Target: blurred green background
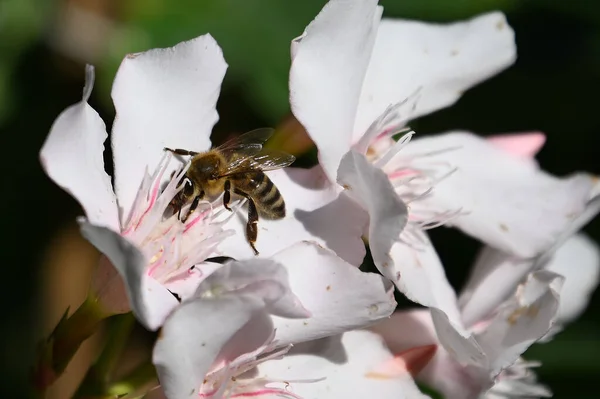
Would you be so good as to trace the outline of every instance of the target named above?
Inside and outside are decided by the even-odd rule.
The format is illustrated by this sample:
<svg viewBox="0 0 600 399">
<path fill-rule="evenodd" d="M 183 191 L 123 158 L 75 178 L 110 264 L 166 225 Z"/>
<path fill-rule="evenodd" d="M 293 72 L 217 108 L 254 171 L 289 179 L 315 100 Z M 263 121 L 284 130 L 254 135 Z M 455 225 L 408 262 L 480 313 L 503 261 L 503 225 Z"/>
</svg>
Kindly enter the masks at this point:
<svg viewBox="0 0 600 399">
<path fill-rule="evenodd" d="M 109 94 L 111 82 L 120 61 L 126 53 L 172 45 L 210 31 L 222 47 L 229 67 L 219 102 L 220 119 L 215 134 L 277 125 L 289 115 L 287 80 L 290 40 L 300 34 L 326 1 L 322 0 L 0 0 L 0 132 L 3 144 L 0 207 L 3 213 L 3 277 L 5 282 L 0 292 L 5 314 L 1 327 L 0 398 L 22 398 L 27 381 L 26 371 L 34 353 L 34 339 L 48 332 L 41 327 L 47 315 L 39 294 L 46 278 L 42 278 L 48 244 L 81 212 L 74 200 L 53 185 L 43 174 L 36 155 L 54 119 L 67 106 L 79 100 L 83 83 L 83 65 L 87 62 L 96 65 L 97 83 L 91 102 L 110 127 L 114 114 Z M 581 169 L 600 174 L 600 121 L 597 108 L 600 89 L 600 3 L 583 0 L 560 1 L 548 0 L 383 0 L 384 16 L 447 22 L 497 8 L 505 11 L 517 37 L 519 60 L 511 69 L 466 93 L 457 105 L 410 124 L 421 135 L 460 127 L 484 134 L 530 130 L 544 130 L 549 140 L 539 156 L 542 167 L 559 176 Z M 553 389 L 557 398 L 597 398 L 595 383 L 600 371 L 600 296 L 597 292 L 586 314 L 551 343 L 533 346 L 526 357 L 544 361 L 538 375 Z M 454 286 L 460 289 L 479 244 L 453 231 L 441 228 L 432 234 Z M 600 221 L 592 222 L 585 230 L 600 242 Z M 86 281 L 71 283 L 85 286 Z"/>
</svg>

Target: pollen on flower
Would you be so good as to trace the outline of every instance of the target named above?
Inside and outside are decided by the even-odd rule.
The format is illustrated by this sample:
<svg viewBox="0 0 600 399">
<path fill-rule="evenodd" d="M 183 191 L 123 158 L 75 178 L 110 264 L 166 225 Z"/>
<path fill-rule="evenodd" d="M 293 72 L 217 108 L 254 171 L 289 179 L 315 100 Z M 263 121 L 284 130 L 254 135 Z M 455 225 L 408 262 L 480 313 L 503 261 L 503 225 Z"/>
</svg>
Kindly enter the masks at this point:
<svg viewBox="0 0 600 399">
<path fill-rule="evenodd" d="M 172 154 L 166 151 L 153 174 L 145 173 L 127 220 L 122 227 L 122 235 L 128 238 L 140 248 L 149 260 L 146 274 L 163 284 L 168 284 L 178 280 L 203 276 L 202 271 L 195 267 L 215 252 L 220 242 L 234 232 L 224 230 L 223 226 L 231 216 L 230 212 L 224 213 L 221 205 L 214 204 L 207 201 L 201 202 L 194 214 L 183 224 L 176 215 L 165 215 L 171 201 L 183 187 L 179 183 L 189 167 L 189 162 L 177 168 L 168 182 L 164 186 L 163 178 L 172 160 Z"/>
<path fill-rule="evenodd" d="M 158 250 L 160 251 L 152 257 L 149 262 L 151 265 L 156 263 L 162 256 L 162 255 L 164 252 L 164 247 L 162 247 Z"/>
</svg>

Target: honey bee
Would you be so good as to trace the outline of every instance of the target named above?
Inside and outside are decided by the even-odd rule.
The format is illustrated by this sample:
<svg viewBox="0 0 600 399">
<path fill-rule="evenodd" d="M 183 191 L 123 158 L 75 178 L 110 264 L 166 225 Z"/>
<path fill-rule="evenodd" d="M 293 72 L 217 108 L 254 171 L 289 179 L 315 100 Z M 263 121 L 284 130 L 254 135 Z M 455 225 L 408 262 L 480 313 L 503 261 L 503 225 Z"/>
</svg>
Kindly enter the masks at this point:
<svg viewBox="0 0 600 399">
<path fill-rule="evenodd" d="M 296 160 L 294 156 L 280 151 L 263 148 L 263 144 L 272 136 L 274 129 L 264 128 L 248 132 L 206 152 L 197 152 L 181 149 L 163 148 L 177 155 L 192 157 L 190 166 L 180 183 L 183 187 L 171 201 L 170 206 L 181 222 L 185 222 L 198 206 L 200 200 L 205 198 L 213 200 L 223 193 L 223 206 L 230 211 L 231 192 L 248 200 L 248 218 L 246 228 L 246 238 L 255 254 L 259 255 L 255 245 L 257 238 L 257 226 L 259 215 L 264 218 L 274 220 L 284 218 L 286 213 L 284 198 L 271 180 L 263 173 L 288 166 Z M 191 202 L 189 210 L 182 218 L 181 209 Z"/>
</svg>

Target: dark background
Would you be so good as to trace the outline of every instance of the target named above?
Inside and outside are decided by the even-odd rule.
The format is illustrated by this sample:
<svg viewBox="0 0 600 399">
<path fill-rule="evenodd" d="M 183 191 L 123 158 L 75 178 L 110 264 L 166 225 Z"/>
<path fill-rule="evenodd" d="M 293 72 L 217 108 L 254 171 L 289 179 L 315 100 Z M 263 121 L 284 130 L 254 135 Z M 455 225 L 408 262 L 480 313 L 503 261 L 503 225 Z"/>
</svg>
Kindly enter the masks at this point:
<svg viewBox="0 0 600 399">
<path fill-rule="evenodd" d="M 0 134 L 2 138 L 0 210 L 3 216 L 2 267 L 3 284 L 0 299 L 4 314 L 0 330 L 2 361 L 0 365 L 0 398 L 21 398 L 27 384 L 26 371 L 34 355 L 34 340 L 49 332 L 41 327 L 48 311 L 39 294 L 48 280 L 42 277 L 49 243 L 81 213 L 76 202 L 52 184 L 40 170 L 37 154 L 54 119 L 67 106 L 81 99 L 84 63 L 96 64 L 97 82 L 91 102 L 110 128 L 114 114 L 109 94 L 111 82 L 119 62 L 125 53 L 166 46 L 210 31 L 222 47 L 229 67 L 218 107 L 221 119 L 215 134 L 278 125 L 289 113 L 287 86 L 290 39 L 300 34 L 326 1 L 320 0 L 184 0 L 172 3 L 166 0 L 74 0 L 68 1 L 0 0 Z M 520 0 L 384 0 L 385 16 L 448 22 L 492 9 L 503 9 L 516 33 L 519 58 L 514 67 L 470 91 L 454 106 L 410 124 L 421 135 L 462 127 L 484 135 L 492 133 L 541 130 L 549 137 L 538 158 L 543 167 L 553 174 L 564 175 L 580 169 L 600 174 L 600 126 L 597 97 L 600 90 L 600 3 L 590 1 Z M 554 390 L 556 398 L 596 398 L 595 381 L 600 372 L 600 296 L 596 293 L 585 315 L 549 344 L 534 345 L 526 358 L 544 361 L 538 375 Z M 453 284 L 460 289 L 479 244 L 451 230 L 440 228 L 432 234 Z M 597 219 L 585 229 L 596 241 L 600 241 L 600 223 Z M 72 285 L 86 285 L 87 281 L 71 281 Z"/>
</svg>

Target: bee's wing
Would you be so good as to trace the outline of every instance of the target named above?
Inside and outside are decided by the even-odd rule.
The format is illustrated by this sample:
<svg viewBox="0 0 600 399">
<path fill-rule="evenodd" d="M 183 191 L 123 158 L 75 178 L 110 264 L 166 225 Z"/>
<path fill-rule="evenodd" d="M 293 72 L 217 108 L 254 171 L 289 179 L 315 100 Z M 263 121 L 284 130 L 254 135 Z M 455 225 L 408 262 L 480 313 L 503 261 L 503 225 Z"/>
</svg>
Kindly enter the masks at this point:
<svg viewBox="0 0 600 399">
<path fill-rule="evenodd" d="M 260 128 L 245 133 L 228 141 L 215 149 L 228 159 L 227 169 L 223 172 L 223 176 L 234 173 L 239 170 L 246 170 L 251 162 L 251 159 L 263 150 L 263 144 L 274 134 L 274 129 L 270 128 Z"/>
<path fill-rule="evenodd" d="M 230 162 L 225 169 L 220 177 L 223 177 L 239 173 L 243 173 L 257 170 L 264 171 L 268 171 L 287 167 L 295 161 L 295 157 L 293 155 L 277 150 L 267 149 L 263 149 L 257 154 L 250 157 L 241 157 Z"/>
<path fill-rule="evenodd" d="M 241 156 L 251 156 L 257 154 L 261 150 L 264 143 L 273 135 L 274 129 L 270 128 L 260 128 L 248 132 L 234 138 L 217 147 L 216 150 L 225 155 L 228 156 L 234 153 Z"/>
</svg>

